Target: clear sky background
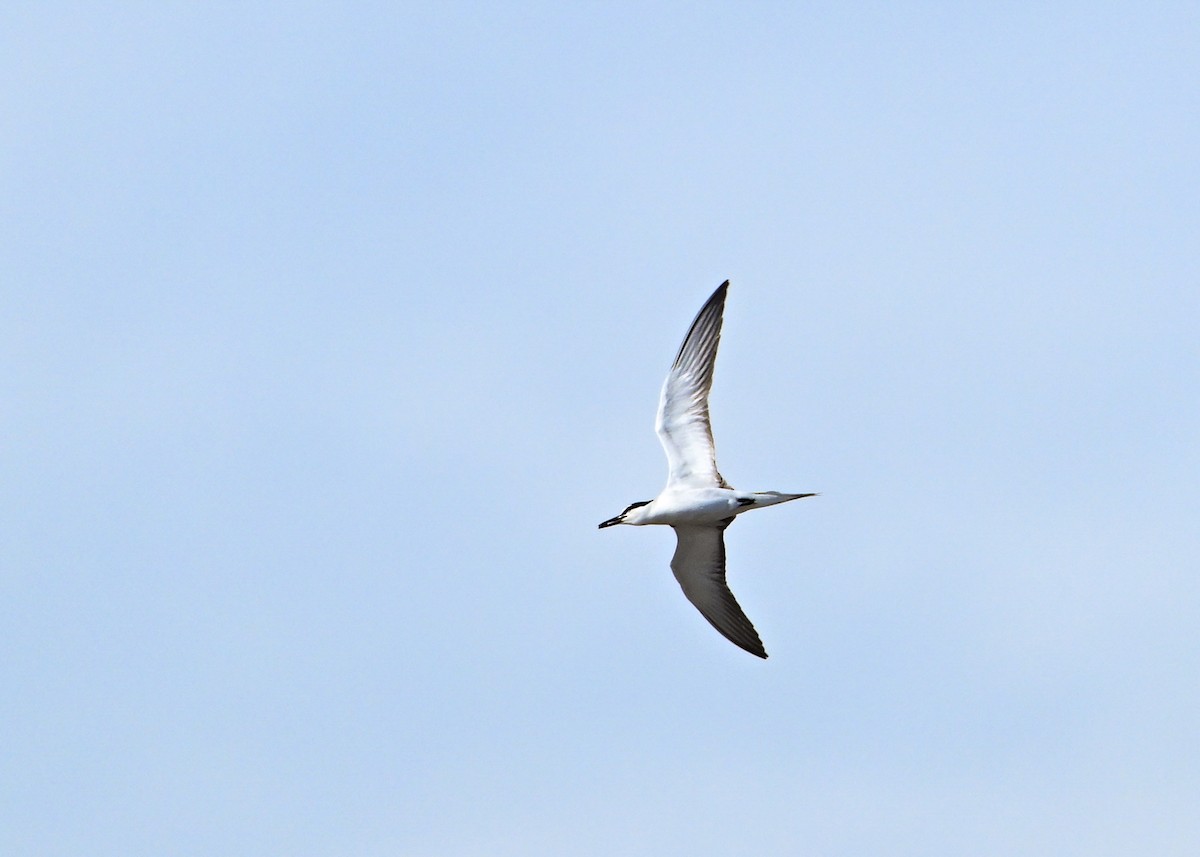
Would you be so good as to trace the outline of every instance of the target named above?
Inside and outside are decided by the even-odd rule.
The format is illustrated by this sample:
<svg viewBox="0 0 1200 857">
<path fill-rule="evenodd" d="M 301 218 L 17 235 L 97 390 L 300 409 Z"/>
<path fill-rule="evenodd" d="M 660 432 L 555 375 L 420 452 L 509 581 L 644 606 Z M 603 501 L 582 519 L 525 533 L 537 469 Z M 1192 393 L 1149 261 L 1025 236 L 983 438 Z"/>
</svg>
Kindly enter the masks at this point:
<svg viewBox="0 0 1200 857">
<path fill-rule="evenodd" d="M 0 14 L 0 854 L 494 857 L 498 855 L 1197 855 L 1200 844 L 1200 13 L 1192 3 L 917 4 L 24 4 Z M 660 383 L 693 314 L 722 279 L 732 279 L 712 406 L 722 472 L 739 488 L 823 493 L 740 519 L 728 532 L 730 582 L 772 655 L 765 663 L 729 645 L 685 601 L 669 571 L 671 532 L 595 525 L 662 487 L 666 465 L 651 427 Z"/>
</svg>

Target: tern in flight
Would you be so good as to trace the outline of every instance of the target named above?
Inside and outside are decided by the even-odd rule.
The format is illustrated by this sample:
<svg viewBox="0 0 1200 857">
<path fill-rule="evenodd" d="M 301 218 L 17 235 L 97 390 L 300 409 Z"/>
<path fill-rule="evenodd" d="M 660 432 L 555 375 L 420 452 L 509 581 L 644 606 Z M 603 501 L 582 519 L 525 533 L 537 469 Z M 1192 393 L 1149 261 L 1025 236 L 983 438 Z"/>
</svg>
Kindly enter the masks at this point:
<svg viewBox="0 0 1200 857">
<path fill-rule="evenodd" d="M 713 293 L 694 320 L 676 356 L 661 391 L 655 428 L 668 459 L 667 485 L 655 499 L 631 503 L 622 513 L 599 524 L 600 529 L 616 525 L 670 525 L 675 531 L 678 543 L 670 566 L 686 597 L 721 634 L 743 649 L 763 659 L 768 656 L 755 629 L 738 604 L 726 583 L 724 531 L 739 513 L 815 495 L 811 493 L 746 492 L 733 489 L 717 470 L 708 404 L 728 285 L 728 279 Z"/>
</svg>

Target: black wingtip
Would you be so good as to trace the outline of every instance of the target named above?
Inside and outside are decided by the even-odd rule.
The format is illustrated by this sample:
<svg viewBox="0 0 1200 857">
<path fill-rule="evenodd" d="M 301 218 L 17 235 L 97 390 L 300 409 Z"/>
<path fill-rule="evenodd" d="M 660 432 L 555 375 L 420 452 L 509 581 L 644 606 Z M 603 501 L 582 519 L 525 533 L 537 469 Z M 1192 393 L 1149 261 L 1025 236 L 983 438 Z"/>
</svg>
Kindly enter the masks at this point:
<svg viewBox="0 0 1200 857">
<path fill-rule="evenodd" d="M 768 655 L 760 640 L 758 641 L 758 645 L 755 649 L 744 643 L 735 642 L 737 646 L 750 654 L 764 660 L 768 659 Z"/>
<path fill-rule="evenodd" d="M 714 302 L 723 301 L 725 297 L 730 284 L 730 280 L 726 279 L 721 285 L 717 287 L 706 302 L 706 307 Z"/>
<path fill-rule="evenodd" d="M 714 304 L 723 304 L 727 294 L 728 288 L 730 284 L 730 280 L 726 279 L 720 286 L 718 286 L 710 296 L 698 316 L 703 314 L 704 311 Z"/>
<path fill-rule="evenodd" d="M 746 652 L 764 660 L 768 659 L 768 655 L 762 642 L 752 624 L 750 627 L 750 637 L 743 636 L 741 639 L 737 639 L 732 635 L 723 630 L 710 620 L 709 621 L 717 630 L 731 642 L 739 648 Z"/>
<path fill-rule="evenodd" d="M 744 651 L 759 658 L 764 660 L 768 659 L 768 655 L 765 649 L 760 644 L 757 648 L 753 648 L 746 644 L 730 640 L 736 645 Z"/>
<path fill-rule="evenodd" d="M 703 321 L 707 321 L 709 327 L 715 327 L 715 333 L 711 334 L 714 342 L 719 341 L 721 321 L 727 289 L 730 281 L 726 281 L 714 291 L 694 318 L 676 354 L 673 366 L 678 366 L 680 360 L 693 336 Z"/>
</svg>

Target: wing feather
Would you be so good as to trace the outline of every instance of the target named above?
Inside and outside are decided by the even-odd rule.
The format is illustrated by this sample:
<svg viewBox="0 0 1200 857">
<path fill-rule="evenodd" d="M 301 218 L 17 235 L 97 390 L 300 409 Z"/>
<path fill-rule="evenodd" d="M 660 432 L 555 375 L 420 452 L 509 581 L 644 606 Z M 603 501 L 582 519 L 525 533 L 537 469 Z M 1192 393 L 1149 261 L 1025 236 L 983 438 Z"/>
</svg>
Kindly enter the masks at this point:
<svg viewBox="0 0 1200 857">
<path fill-rule="evenodd" d="M 754 627 L 740 607 L 726 583 L 725 563 L 724 530 L 728 525 L 713 527 L 676 525 L 677 547 L 671 562 L 671 568 L 686 597 L 719 632 L 736 645 L 761 658 L 767 658 L 767 653 Z"/>
<path fill-rule="evenodd" d="M 662 389 L 656 420 L 656 430 L 668 459 L 668 485 L 681 485 L 730 487 L 717 470 L 708 406 L 714 365 L 722 327 L 724 304 L 729 283 L 727 279 L 711 296 L 695 318 L 678 352 Z"/>
</svg>

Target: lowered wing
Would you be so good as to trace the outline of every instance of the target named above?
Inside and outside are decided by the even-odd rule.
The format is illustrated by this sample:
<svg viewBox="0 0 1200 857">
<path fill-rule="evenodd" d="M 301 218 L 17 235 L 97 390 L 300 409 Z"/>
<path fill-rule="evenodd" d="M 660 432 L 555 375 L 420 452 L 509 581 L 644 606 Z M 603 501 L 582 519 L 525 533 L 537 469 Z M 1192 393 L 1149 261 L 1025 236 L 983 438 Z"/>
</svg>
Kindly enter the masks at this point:
<svg viewBox="0 0 1200 857">
<path fill-rule="evenodd" d="M 677 547 L 671 562 L 671 568 L 686 597 L 719 632 L 736 645 L 761 658 L 767 658 L 767 653 L 753 625 L 743 612 L 726 583 L 723 531 L 726 526 L 676 526 Z"/>
</svg>

